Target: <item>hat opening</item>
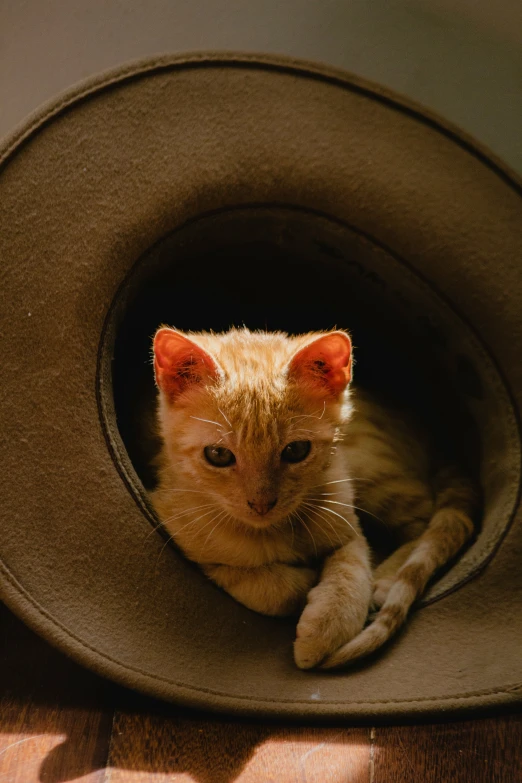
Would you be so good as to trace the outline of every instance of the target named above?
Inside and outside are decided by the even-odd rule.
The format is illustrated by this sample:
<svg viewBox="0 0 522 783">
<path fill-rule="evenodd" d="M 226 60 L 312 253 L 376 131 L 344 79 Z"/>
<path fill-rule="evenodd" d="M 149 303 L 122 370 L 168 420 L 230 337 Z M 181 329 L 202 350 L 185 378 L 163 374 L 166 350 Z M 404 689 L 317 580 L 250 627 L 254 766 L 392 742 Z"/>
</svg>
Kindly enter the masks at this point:
<svg viewBox="0 0 522 783">
<path fill-rule="evenodd" d="M 200 216 L 159 241 L 136 264 L 120 288 L 110 312 L 100 347 L 99 384 L 102 417 L 118 468 L 143 499 L 155 480 L 151 462 L 156 443 L 145 435 L 153 416 L 155 395 L 151 351 L 152 336 L 159 325 L 167 324 L 183 330 L 223 332 L 233 326 L 298 333 L 337 327 L 350 330 L 354 344 L 355 383 L 378 391 L 386 398 L 415 409 L 439 437 L 450 458 L 456 459 L 480 479 L 483 493 L 483 519 L 475 541 L 450 569 L 432 586 L 424 602 L 440 597 L 478 573 L 493 555 L 509 525 L 517 500 L 520 451 L 517 422 L 508 390 L 494 362 L 469 324 L 412 267 L 378 242 L 330 216 L 290 206 L 256 205 L 230 208 Z"/>
</svg>

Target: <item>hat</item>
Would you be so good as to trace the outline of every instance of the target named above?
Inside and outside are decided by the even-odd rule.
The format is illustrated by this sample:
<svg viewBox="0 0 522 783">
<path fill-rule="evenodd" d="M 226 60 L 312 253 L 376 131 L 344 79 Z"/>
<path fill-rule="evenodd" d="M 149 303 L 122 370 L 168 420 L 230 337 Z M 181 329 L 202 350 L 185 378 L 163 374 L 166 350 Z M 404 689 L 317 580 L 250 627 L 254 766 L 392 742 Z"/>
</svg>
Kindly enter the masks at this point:
<svg viewBox="0 0 522 783">
<path fill-rule="evenodd" d="M 85 666 L 128 687 L 181 704 L 239 714 L 318 719 L 448 714 L 522 702 L 522 536 L 519 411 L 522 398 L 522 188 L 514 176 L 486 150 L 438 117 L 385 90 L 331 68 L 279 58 L 236 54 L 198 54 L 154 59 L 129 65 L 78 86 L 30 118 L 0 149 L 1 369 L 0 430 L 2 434 L 0 580 L 3 600 L 34 630 Z M 482 525 L 471 547 L 432 586 L 398 638 L 374 657 L 337 673 L 298 670 L 291 655 L 296 620 L 264 617 L 248 610 L 219 589 L 167 542 L 148 501 L 146 463 L 133 428 L 143 378 L 150 378 L 150 336 L 164 320 L 180 328 L 225 329 L 232 323 L 298 330 L 358 324 L 372 326 L 390 348 L 381 351 L 386 375 L 403 365 L 415 380 L 415 354 L 427 380 L 412 396 L 439 389 L 454 401 L 459 439 L 468 434 L 479 467 L 484 499 Z M 360 346 L 361 374 L 367 358 Z"/>
</svg>

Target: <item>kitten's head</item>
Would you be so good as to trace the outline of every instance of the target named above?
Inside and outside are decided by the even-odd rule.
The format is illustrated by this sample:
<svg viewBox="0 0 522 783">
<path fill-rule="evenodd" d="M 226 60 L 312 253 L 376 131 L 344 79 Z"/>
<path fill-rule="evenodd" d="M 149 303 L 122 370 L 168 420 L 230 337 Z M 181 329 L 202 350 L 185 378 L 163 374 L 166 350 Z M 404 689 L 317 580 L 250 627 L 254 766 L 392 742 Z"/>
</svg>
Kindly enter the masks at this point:
<svg viewBox="0 0 522 783">
<path fill-rule="evenodd" d="M 154 337 L 154 362 L 156 382 L 160 391 L 159 422 L 167 459 L 176 477 L 176 485 L 206 491 L 215 498 L 220 507 L 235 520 L 256 528 L 271 526 L 286 518 L 322 479 L 330 464 L 339 425 L 349 414 L 348 387 L 351 377 L 351 343 L 347 333 L 339 331 L 290 337 L 282 333 L 268 333 L 233 330 L 221 335 L 204 333 L 187 335 L 171 328 L 160 328 Z"/>
</svg>

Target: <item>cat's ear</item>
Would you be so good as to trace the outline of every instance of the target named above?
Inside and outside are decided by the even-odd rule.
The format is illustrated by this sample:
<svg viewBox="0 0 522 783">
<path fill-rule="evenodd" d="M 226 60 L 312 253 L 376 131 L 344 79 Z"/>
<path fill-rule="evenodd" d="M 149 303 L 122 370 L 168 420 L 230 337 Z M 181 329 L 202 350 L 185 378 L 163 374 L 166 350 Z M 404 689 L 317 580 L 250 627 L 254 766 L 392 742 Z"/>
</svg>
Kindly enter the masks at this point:
<svg viewBox="0 0 522 783">
<path fill-rule="evenodd" d="M 289 366 L 289 377 L 293 377 L 310 394 L 314 396 L 327 396 L 338 397 L 344 390 L 351 380 L 352 364 L 352 350 L 351 341 L 347 334 L 339 331 L 326 334 L 315 339 L 297 352 L 292 359 Z"/>
<path fill-rule="evenodd" d="M 219 369 L 216 363 L 210 355 L 193 341 L 181 333 L 172 329 L 163 327 L 156 332 L 153 345 L 155 378 L 157 385 L 170 401 L 174 400 L 178 395 L 192 387 L 203 384 L 220 376 Z"/>
</svg>

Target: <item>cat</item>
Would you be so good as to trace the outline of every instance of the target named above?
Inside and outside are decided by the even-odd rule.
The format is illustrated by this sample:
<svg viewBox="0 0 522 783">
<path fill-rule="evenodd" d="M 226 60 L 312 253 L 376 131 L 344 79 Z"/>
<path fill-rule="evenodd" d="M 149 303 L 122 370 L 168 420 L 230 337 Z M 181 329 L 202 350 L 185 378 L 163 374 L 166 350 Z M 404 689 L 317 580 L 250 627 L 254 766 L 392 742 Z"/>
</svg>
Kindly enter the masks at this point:
<svg viewBox="0 0 522 783">
<path fill-rule="evenodd" d="M 380 648 L 403 624 L 409 610 L 435 572 L 456 556 L 473 535 L 477 496 L 473 482 L 449 466 L 435 472 L 428 438 L 404 415 L 391 410 L 370 395 L 352 386 L 352 347 L 349 333 L 339 330 L 294 336 L 235 328 L 225 333 L 186 333 L 162 326 L 153 337 L 153 362 L 158 395 L 157 422 L 162 446 L 157 460 L 158 484 L 150 496 L 157 515 L 178 546 L 207 576 L 238 601 L 254 611 L 273 616 L 299 615 L 293 655 L 299 668 L 337 668 Z M 395 551 L 380 560 L 371 550 L 358 518 L 359 509 L 384 524 L 395 540 Z M 370 610 L 376 613 L 367 625 Z"/>
</svg>

